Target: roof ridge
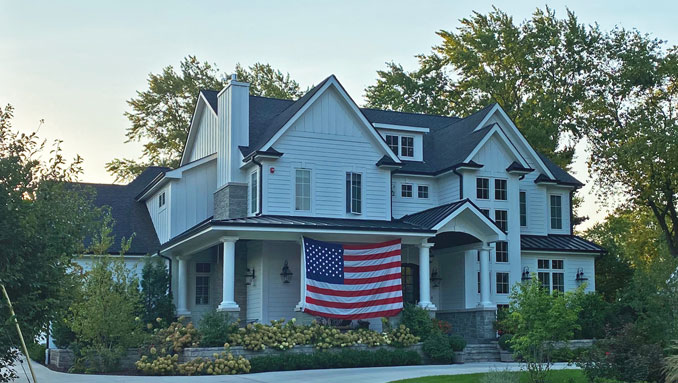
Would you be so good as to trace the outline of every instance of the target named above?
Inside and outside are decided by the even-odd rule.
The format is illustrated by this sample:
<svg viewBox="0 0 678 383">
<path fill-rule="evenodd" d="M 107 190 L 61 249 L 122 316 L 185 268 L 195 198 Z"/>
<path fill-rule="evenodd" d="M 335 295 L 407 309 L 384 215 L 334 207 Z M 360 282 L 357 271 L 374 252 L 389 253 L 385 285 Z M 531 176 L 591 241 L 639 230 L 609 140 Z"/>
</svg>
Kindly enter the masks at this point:
<svg viewBox="0 0 678 383">
<path fill-rule="evenodd" d="M 366 107 L 361 107 L 358 109 L 365 110 L 369 110 L 385 112 L 393 113 L 408 114 L 410 115 L 425 116 L 444 118 L 451 119 L 463 119 L 463 118 L 456 116 L 448 116 L 440 115 L 425 113 L 407 112 L 401 111 L 397 111 L 385 109 L 381 109 Z"/>
<path fill-rule="evenodd" d="M 287 99 L 272 97 L 257 95 L 250 94 L 249 97 L 263 98 L 266 99 L 281 101 L 294 102 L 295 102 L 299 99 L 296 100 L 292 99 Z"/>
</svg>

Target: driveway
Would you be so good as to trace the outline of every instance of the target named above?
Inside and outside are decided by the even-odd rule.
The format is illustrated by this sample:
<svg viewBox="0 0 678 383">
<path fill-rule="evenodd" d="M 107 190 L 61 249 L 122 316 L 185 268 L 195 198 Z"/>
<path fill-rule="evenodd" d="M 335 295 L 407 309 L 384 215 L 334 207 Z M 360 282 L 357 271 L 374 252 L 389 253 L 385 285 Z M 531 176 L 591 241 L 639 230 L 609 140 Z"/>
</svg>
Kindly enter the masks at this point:
<svg viewBox="0 0 678 383">
<path fill-rule="evenodd" d="M 108 382 L 131 383 L 185 383 L 198 381 L 205 382 L 247 383 L 269 383 L 292 382 L 319 383 L 351 383 L 366 382 L 383 383 L 401 379 L 435 375 L 452 375 L 487 372 L 491 370 L 519 370 L 520 366 L 516 363 L 472 363 L 452 365 L 436 365 L 335 369 L 273 372 L 237 375 L 207 376 L 174 376 L 170 377 L 142 376 L 88 375 L 61 373 L 52 371 L 41 365 L 34 363 L 34 367 L 39 383 L 47 382 L 52 383 Z M 575 368 L 563 363 L 558 363 L 552 368 L 557 369 Z M 18 382 L 28 382 L 20 367 L 19 370 L 20 378 Z"/>
</svg>

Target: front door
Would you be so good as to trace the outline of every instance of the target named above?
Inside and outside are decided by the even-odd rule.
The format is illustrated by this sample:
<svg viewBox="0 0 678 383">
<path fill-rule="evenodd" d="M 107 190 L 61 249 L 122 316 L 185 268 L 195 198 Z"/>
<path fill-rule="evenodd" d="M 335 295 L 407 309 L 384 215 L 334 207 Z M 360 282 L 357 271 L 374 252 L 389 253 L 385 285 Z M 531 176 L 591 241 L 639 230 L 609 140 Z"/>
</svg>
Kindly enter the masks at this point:
<svg viewBox="0 0 678 383">
<path fill-rule="evenodd" d="M 402 279 L 401 280 L 402 286 L 403 302 L 406 303 L 417 304 L 419 297 L 419 266 L 415 264 L 403 263 L 401 266 Z"/>
</svg>

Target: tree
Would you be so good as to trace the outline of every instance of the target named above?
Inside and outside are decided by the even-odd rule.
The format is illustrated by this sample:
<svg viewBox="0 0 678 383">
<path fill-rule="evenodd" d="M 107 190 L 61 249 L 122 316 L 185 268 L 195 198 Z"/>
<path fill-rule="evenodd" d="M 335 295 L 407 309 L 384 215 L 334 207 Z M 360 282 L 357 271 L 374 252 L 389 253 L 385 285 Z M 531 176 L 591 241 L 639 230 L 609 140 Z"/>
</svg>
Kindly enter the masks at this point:
<svg viewBox="0 0 678 383">
<path fill-rule="evenodd" d="M 419 55 L 419 69 L 408 73 L 396 64 L 389 62 L 387 70 L 378 72 L 378 82 L 366 89 L 367 106 L 401 111 L 464 116 L 495 101 L 501 105 L 535 149 L 546 155 L 562 167 L 569 165 L 572 159 L 575 141 L 567 138 L 579 138 L 581 134 L 575 119 L 586 100 L 585 74 L 590 72 L 592 63 L 588 56 L 598 38 L 597 29 L 583 27 L 571 11 L 564 19 L 558 19 L 553 11 L 547 7 L 535 11 L 532 18 L 516 25 L 511 16 L 496 8 L 486 15 L 475 12 L 470 18 L 464 18 L 456 31 L 438 31 L 443 42 L 427 55 Z"/>
<path fill-rule="evenodd" d="M 0 205 L 3 211 L 0 215 L 0 281 L 4 284 L 13 303 L 16 316 L 27 342 L 34 341 L 40 333 L 46 330 L 49 322 L 59 317 L 66 310 L 77 282 L 69 272 L 73 254 L 83 253 L 83 240 L 94 230 L 95 224 L 101 217 L 101 211 L 93 206 L 93 190 L 69 184 L 81 173 L 81 160 L 78 156 L 71 163 L 65 159 L 57 141 L 49 153 L 45 152 L 46 142 L 40 140 L 36 134 L 19 134 L 12 129 L 13 108 L 8 104 L 4 109 L 0 108 Z M 5 381 L 15 374 L 11 368 L 17 356 L 13 350 L 19 348 L 19 340 L 9 314 L 6 302 L 2 300 L 0 307 L 0 367 L 9 368 L 1 373 L 0 381 Z"/>
<path fill-rule="evenodd" d="M 678 257 L 678 168 L 678 47 L 664 51 L 662 42 L 636 31 L 615 29 L 604 36 L 596 46 L 593 57 L 595 70 L 591 77 L 586 91 L 591 102 L 587 103 L 580 118 L 580 124 L 584 127 L 591 151 L 588 168 L 596 177 L 596 183 L 603 195 L 624 195 L 632 205 L 649 207 L 666 240 L 671 255 Z"/>
<path fill-rule="evenodd" d="M 142 270 L 141 290 L 142 301 L 144 309 L 143 317 L 144 323 L 154 322 L 159 318 L 166 323 L 170 323 L 174 320 L 175 310 L 172 301 L 172 295 L 169 290 L 170 282 L 169 274 L 166 266 L 160 257 L 149 257 L 146 258 L 144 266 Z"/>
<path fill-rule="evenodd" d="M 137 91 L 137 96 L 127 101 L 132 111 L 124 113 L 131 123 L 126 133 L 127 142 L 137 141 L 144 142 L 140 160 L 117 158 L 105 164 L 107 171 L 116 176 L 116 181 L 131 180 L 150 165 L 174 167 L 179 165 L 183 147 L 186 141 L 196 100 L 201 89 L 221 90 L 226 84 L 216 65 L 200 61 L 194 56 L 188 56 L 181 61 L 178 74 L 173 66 L 164 67 L 160 74 L 150 74 L 148 80 L 148 90 Z M 239 79 L 251 82 L 250 94 L 268 97 L 291 99 L 299 97 L 302 93 L 300 86 L 286 74 L 274 69 L 268 64 L 257 63 L 246 69 L 238 64 L 235 71 Z"/>
</svg>

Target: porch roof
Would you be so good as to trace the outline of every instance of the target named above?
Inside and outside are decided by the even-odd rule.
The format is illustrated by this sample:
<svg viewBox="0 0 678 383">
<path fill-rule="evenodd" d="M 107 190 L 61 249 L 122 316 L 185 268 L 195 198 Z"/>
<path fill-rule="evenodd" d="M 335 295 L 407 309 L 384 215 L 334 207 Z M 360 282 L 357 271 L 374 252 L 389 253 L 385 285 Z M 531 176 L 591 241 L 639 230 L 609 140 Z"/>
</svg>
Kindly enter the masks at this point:
<svg viewBox="0 0 678 383">
<path fill-rule="evenodd" d="M 521 250 L 526 251 L 538 251 L 561 252 L 572 252 L 597 254 L 605 252 L 605 249 L 587 240 L 575 235 L 558 235 L 553 234 L 545 236 L 533 235 L 521 235 Z"/>
</svg>

